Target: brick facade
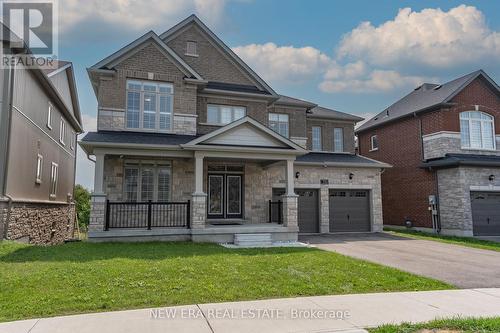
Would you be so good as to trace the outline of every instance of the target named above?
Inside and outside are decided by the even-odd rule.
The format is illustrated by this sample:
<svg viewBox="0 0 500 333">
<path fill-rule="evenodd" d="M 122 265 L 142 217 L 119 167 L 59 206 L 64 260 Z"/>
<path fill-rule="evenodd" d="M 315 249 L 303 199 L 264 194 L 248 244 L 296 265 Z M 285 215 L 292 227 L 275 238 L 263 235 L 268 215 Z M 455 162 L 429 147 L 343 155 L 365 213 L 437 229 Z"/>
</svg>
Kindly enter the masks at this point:
<svg viewBox="0 0 500 333">
<path fill-rule="evenodd" d="M 354 123 L 350 122 L 342 122 L 330 120 L 322 119 L 315 119 L 307 118 L 307 149 L 312 150 L 312 127 L 317 126 L 321 127 L 322 143 L 322 151 L 334 151 L 334 128 L 343 128 L 343 140 L 344 152 L 355 153 L 354 134 Z"/>
</svg>

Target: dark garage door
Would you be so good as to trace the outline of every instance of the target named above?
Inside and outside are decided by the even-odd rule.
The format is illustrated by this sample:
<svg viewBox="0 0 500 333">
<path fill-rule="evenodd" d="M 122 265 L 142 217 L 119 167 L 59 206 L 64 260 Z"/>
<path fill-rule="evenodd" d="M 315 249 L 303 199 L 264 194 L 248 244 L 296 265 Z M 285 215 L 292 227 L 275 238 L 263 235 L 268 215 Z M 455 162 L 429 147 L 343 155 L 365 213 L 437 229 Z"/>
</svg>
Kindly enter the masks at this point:
<svg viewBox="0 0 500 333">
<path fill-rule="evenodd" d="M 299 196 L 298 199 L 298 224 L 300 233 L 319 233 L 319 211 L 318 190 L 310 189 L 305 190 L 303 189 L 295 189 L 295 193 Z M 285 192 L 283 189 L 275 189 L 273 192 L 273 200 L 279 200 L 280 198 Z"/>
<path fill-rule="evenodd" d="M 475 236 L 479 236 L 500 235 L 500 192 L 471 192 L 472 220 L 473 218 L 473 232 Z"/>
<path fill-rule="evenodd" d="M 369 192 L 365 190 L 331 190 L 329 198 L 330 232 L 368 232 L 371 230 L 370 225 L 370 217 Z"/>
</svg>

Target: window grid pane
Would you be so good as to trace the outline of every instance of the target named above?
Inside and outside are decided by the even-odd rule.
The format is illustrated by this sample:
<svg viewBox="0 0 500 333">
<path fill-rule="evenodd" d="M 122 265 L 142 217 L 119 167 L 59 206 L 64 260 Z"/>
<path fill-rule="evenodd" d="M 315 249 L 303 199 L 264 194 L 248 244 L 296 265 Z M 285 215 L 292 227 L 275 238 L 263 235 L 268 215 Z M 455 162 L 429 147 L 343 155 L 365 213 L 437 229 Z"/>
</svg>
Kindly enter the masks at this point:
<svg viewBox="0 0 500 333">
<path fill-rule="evenodd" d="M 315 126 L 313 127 L 312 128 L 312 150 L 316 151 L 320 151 L 322 150 L 321 143 L 321 127 Z"/>
<path fill-rule="evenodd" d="M 170 200 L 170 177 L 171 173 L 170 168 L 167 167 L 163 167 L 158 169 L 158 201 L 162 201 L 165 202 Z"/>
<path fill-rule="evenodd" d="M 126 168 L 125 171 L 125 197 L 126 201 L 130 201 L 134 202 L 137 201 L 138 178 L 138 169 L 136 168 Z"/>
<path fill-rule="evenodd" d="M 337 152 L 343 152 L 344 149 L 343 144 L 343 128 L 334 128 L 334 151 Z"/>
<path fill-rule="evenodd" d="M 477 111 L 468 111 L 460 113 L 461 144 L 463 148 L 480 149 L 495 149 L 495 137 L 493 121 L 494 119 L 491 115 Z"/>
<path fill-rule="evenodd" d="M 152 168 L 143 168 L 141 174 L 141 201 L 144 201 L 153 200 L 154 184 L 154 173 Z"/>
<path fill-rule="evenodd" d="M 211 124 L 224 125 L 228 124 L 242 118 L 246 116 L 246 108 L 239 106 L 222 105 L 218 105 L 208 104 L 207 107 L 207 123 Z"/>
<path fill-rule="evenodd" d="M 274 131 L 285 137 L 289 137 L 289 129 L 288 116 L 287 114 L 283 114 L 269 113 L 268 117 L 269 128 L 270 128 Z"/>
</svg>

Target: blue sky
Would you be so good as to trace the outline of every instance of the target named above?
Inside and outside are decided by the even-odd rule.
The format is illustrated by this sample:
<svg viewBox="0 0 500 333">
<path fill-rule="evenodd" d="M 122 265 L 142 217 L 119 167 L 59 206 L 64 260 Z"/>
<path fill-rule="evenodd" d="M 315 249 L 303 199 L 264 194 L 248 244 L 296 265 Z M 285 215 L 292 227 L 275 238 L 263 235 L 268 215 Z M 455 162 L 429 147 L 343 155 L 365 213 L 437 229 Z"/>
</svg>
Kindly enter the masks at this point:
<svg viewBox="0 0 500 333">
<path fill-rule="evenodd" d="M 59 57 L 74 62 L 81 108 L 84 117 L 86 130 L 94 130 L 97 105 L 85 69 L 151 29 L 159 34 L 192 13 L 196 14 L 228 45 L 280 93 L 309 100 L 327 107 L 367 117 L 382 110 L 422 82 L 444 82 L 480 68 L 484 69 L 496 82 L 500 81 L 500 1 L 335 1 L 321 0 L 311 1 L 289 0 L 285 1 L 257 0 L 188 0 L 182 1 L 152 0 L 140 2 L 121 0 L 100 1 L 96 0 L 65 0 L 59 2 L 60 41 Z M 92 188 L 93 166 L 80 151 L 77 169 L 77 182 Z"/>
</svg>

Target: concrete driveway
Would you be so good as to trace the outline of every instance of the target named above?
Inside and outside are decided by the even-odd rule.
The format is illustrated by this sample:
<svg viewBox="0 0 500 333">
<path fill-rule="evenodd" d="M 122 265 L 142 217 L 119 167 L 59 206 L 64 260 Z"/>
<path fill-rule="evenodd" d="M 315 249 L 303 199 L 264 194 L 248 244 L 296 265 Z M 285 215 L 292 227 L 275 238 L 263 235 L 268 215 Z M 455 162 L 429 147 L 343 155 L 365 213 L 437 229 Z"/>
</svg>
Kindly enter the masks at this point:
<svg viewBox="0 0 500 333">
<path fill-rule="evenodd" d="M 405 271 L 447 282 L 460 288 L 500 287 L 500 252 L 484 250 L 432 241 L 407 238 L 383 233 L 375 234 L 350 234 L 303 236 L 299 237 L 300 241 L 310 243 L 324 250 L 333 251 L 349 256 L 366 260 L 393 267 Z"/>
</svg>

